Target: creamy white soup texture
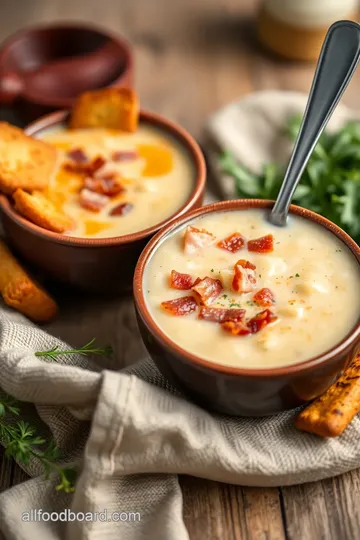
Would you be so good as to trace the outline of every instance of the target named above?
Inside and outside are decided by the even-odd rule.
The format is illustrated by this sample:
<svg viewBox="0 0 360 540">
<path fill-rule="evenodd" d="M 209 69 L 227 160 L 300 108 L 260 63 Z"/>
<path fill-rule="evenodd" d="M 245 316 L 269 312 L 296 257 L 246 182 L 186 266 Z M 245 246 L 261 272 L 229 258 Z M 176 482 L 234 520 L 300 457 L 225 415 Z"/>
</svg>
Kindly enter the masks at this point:
<svg viewBox="0 0 360 540">
<path fill-rule="evenodd" d="M 193 188 L 195 179 L 195 169 L 191 159 L 185 148 L 173 138 L 161 130 L 142 123 L 136 132 L 132 133 L 97 128 L 89 129 L 68 130 L 64 128 L 43 133 L 41 137 L 56 146 L 59 152 L 59 163 L 58 170 L 47 193 L 57 207 L 73 218 L 75 227 L 66 234 L 78 237 L 112 237 L 131 233 L 145 229 L 161 222 L 176 212 L 187 200 Z M 100 157 L 103 161 L 102 165 L 88 175 L 79 169 L 90 164 L 90 170 L 95 160 Z"/>
<path fill-rule="evenodd" d="M 266 222 L 260 209 L 215 213 L 196 220 L 163 241 L 150 260 L 144 279 L 144 288 L 148 307 L 155 321 L 172 340 L 183 348 L 205 359 L 224 365 L 254 368 L 266 368 L 297 363 L 322 353 L 336 345 L 356 325 L 360 312 L 360 275 L 356 259 L 344 244 L 324 229 L 299 217 L 291 217 L 287 228 L 275 227 Z M 208 279 L 194 284 L 195 278 Z M 252 241 L 264 237 L 260 243 Z M 267 252 L 258 252 L 259 246 Z M 225 239 L 221 247 L 217 244 Z M 235 237 L 227 238 L 237 232 Z"/>
</svg>

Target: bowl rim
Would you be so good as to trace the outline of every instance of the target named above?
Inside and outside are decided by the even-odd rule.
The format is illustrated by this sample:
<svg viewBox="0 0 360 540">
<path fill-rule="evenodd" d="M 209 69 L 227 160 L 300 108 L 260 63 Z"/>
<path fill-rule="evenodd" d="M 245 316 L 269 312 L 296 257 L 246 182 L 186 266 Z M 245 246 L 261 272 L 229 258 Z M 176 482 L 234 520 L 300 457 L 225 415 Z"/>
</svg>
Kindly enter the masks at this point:
<svg viewBox="0 0 360 540">
<path fill-rule="evenodd" d="M 0 71 L 4 70 L 2 66 L 5 58 L 11 48 L 20 40 L 31 34 L 61 30 L 85 30 L 95 32 L 108 38 L 118 45 L 122 51 L 124 58 L 124 65 L 120 75 L 106 87 L 117 85 L 123 80 L 132 72 L 134 63 L 132 49 L 129 42 L 123 37 L 95 24 L 70 21 L 65 20 L 55 24 L 47 23 L 31 25 L 23 29 L 16 31 L 5 39 L 0 45 Z M 40 105 L 59 109 L 71 107 L 74 101 L 74 97 L 60 98 L 54 100 L 49 97 L 24 93 L 23 99 L 30 102 Z"/>
<path fill-rule="evenodd" d="M 150 258 L 165 237 L 188 222 L 213 212 L 238 210 L 259 209 L 269 209 L 273 206 L 274 201 L 258 199 L 239 199 L 213 203 L 192 211 L 185 216 L 179 217 L 156 234 L 148 243 L 142 252 L 135 268 L 133 287 L 134 302 L 139 315 L 150 332 L 155 336 L 165 349 L 174 352 L 189 363 L 194 364 L 198 367 L 224 374 L 254 378 L 275 378 L 285 376 L 303 374 L 317 366 L 324 365 L 333 360 L 346 349 L 354 345 L 360 338 L 360 317 L 355 325 L 341 341 L 330 349 L 321 354 L 298 363 L 271 368 L 247 368 L 223 365 L 202 358 L 185 350 L 165 334 L 152 317 L 148 309 L 145 299 L 143 284 L 144 271 Z M 326 218 L 307 209 L 292 204 L 289 210 L 291 214 L 302 217 L 322 226 L 341 240 L 352 251 L 360 267 L 360 248 L 352 238 L 339 227 Z"/>
<path fill-rule="evenodd" d="M 145 229 L 125 235 L 105 238 L 86 238 L 67 236 L 63 234 L 49 231 L 31 222 L 17 213 L 6 195 L 0 194 L 0 209 L 13 221 L 36 236 L 65 245 L 83 247 L 103 247 L 127 244 L 148 238 L 171 221 L 189 211 L 203 196 L 206 180 L 206 169 L 205 160 L 199 145 L 189 133 L 177 124 L 156 113 L 140 110 L 140 120 L 153 125 L 168 132 L 186 148 L 194 163 L 196 176 L 192 190 L 184 204 L 173 214 L 161 222 Z M 24 130 L 27 135 L 35 135 L 44 129 L 50 128 L 65 122 L 70 114 L 70 110 L 59 110 L 44 116 L 27 125 Z"/>
</svg>

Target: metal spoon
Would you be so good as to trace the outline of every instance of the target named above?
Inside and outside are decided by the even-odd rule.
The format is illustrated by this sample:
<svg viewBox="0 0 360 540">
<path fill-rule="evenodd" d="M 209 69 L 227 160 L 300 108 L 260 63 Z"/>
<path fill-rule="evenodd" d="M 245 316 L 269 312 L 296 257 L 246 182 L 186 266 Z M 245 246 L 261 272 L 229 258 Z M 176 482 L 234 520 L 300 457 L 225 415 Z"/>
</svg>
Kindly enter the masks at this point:
<svg viewBox="0 0 360 540">
<path fill-rule="evenodd" d="M 278 197 L 268 219 L 273 224 L 279 226 L 286 226 L 289 207 L 290 203 L 303 171 L 318 140 L 329 120 L 352 76 L 357 66 L 360 56 L 360 25 L 350 21 L 338 21 L 330 27 L 324 41 L 315 73 L 303 119 Z"/>
</svg>

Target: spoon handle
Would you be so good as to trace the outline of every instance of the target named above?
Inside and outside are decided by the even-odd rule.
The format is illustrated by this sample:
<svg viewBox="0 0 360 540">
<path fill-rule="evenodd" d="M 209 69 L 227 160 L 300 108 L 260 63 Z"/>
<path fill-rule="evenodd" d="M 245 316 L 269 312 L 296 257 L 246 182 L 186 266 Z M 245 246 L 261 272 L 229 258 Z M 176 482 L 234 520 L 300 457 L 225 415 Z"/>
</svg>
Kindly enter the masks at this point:
<svg viewBox="0 0 360 540">
<path fill-rule="evenodd" d="M 330 27 L 323 44 L 302 122 L 295 144 L 291 158 L 285 174 L 284 180 L 275 204 L 269 217 L 272 223 L 279 226 L 285 226 L 290 203 L 303 171 L 316 144 L 350 80 L 357 66 L 360 56 L 360 25 L 350 21 L 338 21 Z"/>
</svg>

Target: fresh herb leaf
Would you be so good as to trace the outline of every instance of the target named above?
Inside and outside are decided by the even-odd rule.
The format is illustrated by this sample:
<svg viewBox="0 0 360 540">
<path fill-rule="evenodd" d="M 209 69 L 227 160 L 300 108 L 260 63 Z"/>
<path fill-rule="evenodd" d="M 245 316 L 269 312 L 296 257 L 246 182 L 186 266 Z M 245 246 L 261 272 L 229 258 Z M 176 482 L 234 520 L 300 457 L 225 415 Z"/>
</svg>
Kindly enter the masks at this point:
<svg viewBox="0 0 360 540">
<path fill-rule="evenodd" d="M 76 349 L 64 350 L 59 350 L 58 345 L 49 350 L 45 351 L 36 352 L 34 356 L 41 357 L 46 357 L 52 360 L 57 361 L 57 356 L 62 356 L 72 354 L 79 354 L 84 356 L 89 354 L 105 356 L 108 357 L 112 355 L 113 351 L 109 345 L 104 348 L 95 347 L 95 338 L 89 342 L 85 345 L 81 347 Z"/>
</svg>

